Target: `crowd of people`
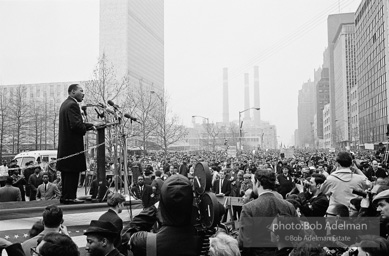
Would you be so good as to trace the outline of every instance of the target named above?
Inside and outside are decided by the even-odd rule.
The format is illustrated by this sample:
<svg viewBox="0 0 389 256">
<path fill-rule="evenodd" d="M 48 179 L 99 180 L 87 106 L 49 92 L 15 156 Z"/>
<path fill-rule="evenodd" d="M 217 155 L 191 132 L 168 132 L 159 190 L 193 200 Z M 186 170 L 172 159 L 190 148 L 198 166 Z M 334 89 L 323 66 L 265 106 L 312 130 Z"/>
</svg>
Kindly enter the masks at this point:
<svg viewBox="0 0 389 256">
<path fill-rule="evenodd" d="M 172 153 L 166 156 L 155 153 L 144 157 L 135 156 L 129 160 L 129 171 L 131 183 L 129 189 L 131 195 L 142 202 L 143 211 L 129 223 L 124 223 L 118 215 L 125 206 L 125 197 L 118 193 L 111 193 L 106 197 L 110 209 L 97 220 L 91 220 L 90 226 L 85 234 L 87 238 L 86 250 L 92 255 L 146 255 L 149 249 L 157 255 L 199 255 L 204 239 L 196 230 L 192 216 L 194 196 L 193 189 L 196 163 L 206 163 L 211 173 L 212 181 L 211 191 L 219 197 L 242 197 L 242 204 L 231 206 L 230 214 L 226 210 L 221 222 L 233 220 L 239 222 L 239 228 L 234 232 L 218 232 L 209 239 L 209 255 L 354 255 L 355 251 L 359 251 L 359 255 L 389 255 L 389 175 L 382 149 L 375 152 L 341 152 L 335 153 L 301 150 L 295 150 L 293 157 L 287 157 L 278 151 L 259 152 L 230 157 L 223 152 Z M 312 230 L 301 237 L 322 237 L 313 244 L 311 240 L 287 241 L 284 234 L 274 228 L 274 223 L 285 221 L 282 217 L 297 218 L 299 223 L 310 223 L 317 220 L 323 223 L 335 223 L 347 217 L 353 217 L 354 222 L 378 225 L 378 232 L 346 232 L 342 234 L 351 238 L 345 242 L 335 230 Z M 35 250 L 42 256 L 49 255 L 50 245 L 57 243 L 66 244 L 69 250 L 74 247 L 70 238 L 66 237 L 66 227 L 61 225 L 62 211 L 60 207 L 51 206 L 45 209 L 43 216 L 43 230 L 34 238 L 29 239 L 20 245 L 26 255 L 30 255 L 31 250 Z M 35 168 L 28 178 L 28 197 L 32 200 L 49 200 L 60 196 L 56 176 Z M 7 179 L 4 187 L 0 188 L 0 201 L 3 200 L 2 191 L 16 195 L 17 200 L 22 200 L 20 185 L 15 184 L 19 176 L 16 171 Z M 2 241 L 3 247 L 10 250 L 18 246 Z M 58 213 L 55 221 L 51 222 L 47 218 Z M 75 247 L 74 254 L 67 250 L 67 255 L 77 255 L 78 251 Z M 330 244 L 325 238 L 332 237 Z M 291 233 L 299 238 L 299 233 Z"/>
<path fill-rule="evenodd" d="M 45 170 L 42 170 L 41 166 L 33 161 L 27 162 L 23 168 L 17 165 L 17 161 L 12 161 L 8 164 L 4 159 L 2 167 L 3 177 L 5 178 L 0 185 L 0 202 L 25 201 L 32 201 L 49 200 L 59 198 L 61 195 L 62 184 L 61 186 L 61 175 L 54 170 L 51 166 L 47 166 Z"/>
</svg>

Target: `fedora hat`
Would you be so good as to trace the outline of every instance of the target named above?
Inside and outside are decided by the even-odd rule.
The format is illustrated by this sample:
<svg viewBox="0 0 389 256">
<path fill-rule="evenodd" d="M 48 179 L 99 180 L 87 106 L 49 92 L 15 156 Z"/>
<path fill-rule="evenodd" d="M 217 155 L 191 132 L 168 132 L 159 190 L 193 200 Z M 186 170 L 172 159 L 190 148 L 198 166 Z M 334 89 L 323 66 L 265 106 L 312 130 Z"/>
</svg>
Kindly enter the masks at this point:
<svg viewBox="0 0 389 256">
<path fill-rule="evenodd" d="M 87 229 L 85 233 L 84 231 L 84 235 L 93 234 L 91 233 L 98 234 L 104 234 L 112 236 L 116 236 L 119 235 L 119 232 L 117 228 L 111 223 L 106 221 L 98 220 L 92 220 L 89 227 Z"/>
</svg>

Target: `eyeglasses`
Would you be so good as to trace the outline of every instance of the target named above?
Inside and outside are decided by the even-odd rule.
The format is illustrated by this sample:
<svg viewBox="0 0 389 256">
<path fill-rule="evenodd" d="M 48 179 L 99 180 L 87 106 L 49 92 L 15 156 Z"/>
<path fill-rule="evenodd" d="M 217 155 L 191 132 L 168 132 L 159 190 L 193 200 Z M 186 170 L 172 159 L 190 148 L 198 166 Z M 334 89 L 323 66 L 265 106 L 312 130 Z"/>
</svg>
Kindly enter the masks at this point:
<svg viewBox="0 0 389 256">
<path fill-rule="evenodd" d="M 31 256 L 43 256 L 41 254 L 36 251 L 36 247 L 32 247 L 31 249 L 30 247 L 30 252 Z"/>
</svg>

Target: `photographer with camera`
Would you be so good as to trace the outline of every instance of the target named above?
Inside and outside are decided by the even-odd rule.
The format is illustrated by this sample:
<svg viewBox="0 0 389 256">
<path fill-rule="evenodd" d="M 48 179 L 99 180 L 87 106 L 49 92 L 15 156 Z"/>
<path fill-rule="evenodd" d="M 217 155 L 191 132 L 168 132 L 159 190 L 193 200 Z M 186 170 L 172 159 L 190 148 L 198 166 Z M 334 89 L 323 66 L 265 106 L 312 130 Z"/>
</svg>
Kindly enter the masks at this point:
<svg viewBox="0 0 389 256">
<path fill-rule="evenodd" d="M 36 246 L 39 239 L 41 239 L 47 234 L 52 232 L 66 234 L 64 235 L 69 235 L 67 229 L 67 227 L 63 225 L 64 220 L 63 219 L 63 212 L 61 208 L 55 205 L 49 205 L 44 209 L 43 214 L 43 220 L 44 230 L 39 234 L 38 235 L 27 240 L 22 243 L 22 247 L 25 254 L 26 255 L 30 255 L 30 252 L 31 248 Z"/>
<path fill-rule="evenodd" d="M 317 174 L 315 173 L 307 180 L 302 181 L 303 184 L 296 184 L 296 186 L 300 192 L 299 197 L 301 205 L 300 210 L 303 215 L 307 217 L 324 217 L 326 213 L 327 209 L 329 205 L 329 201 L 326 195 L 320 191 L 323 184 L 326 180 L 326 177 L 322 174 Z M 304 193 L 304 187 L 305 189 L 307 193 Z"/>
</svg>

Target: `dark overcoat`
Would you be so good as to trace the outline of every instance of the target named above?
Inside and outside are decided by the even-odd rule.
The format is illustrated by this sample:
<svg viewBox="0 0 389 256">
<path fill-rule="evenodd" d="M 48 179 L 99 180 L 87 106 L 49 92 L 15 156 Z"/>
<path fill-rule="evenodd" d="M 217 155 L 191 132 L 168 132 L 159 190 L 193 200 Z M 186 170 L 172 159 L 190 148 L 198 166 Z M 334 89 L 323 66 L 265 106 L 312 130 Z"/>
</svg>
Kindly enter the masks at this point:
<svg viewBox="0 0 389 256">
<path fill-rule="evenodd" d="M 68 97 L 62 104 L 60 108 L 59 115 L 59 119 L 58 150 L 57 159 L 58 159 L 78 153 L 84 151 L 84 146 L 83 137 L 88 129 L 89 129 L 93 126 L 92 124 L 84 123 L 81 115 L 81 111 L 79 106 L 75 99 Z M 56 165 L 57 170 L 64 172 L 81 172 L 87 169 L 86 165 L 85 154 L 81 153 L 74 156 L 67 158 L 63 160 L 59 160 Z"/>
</svg>

